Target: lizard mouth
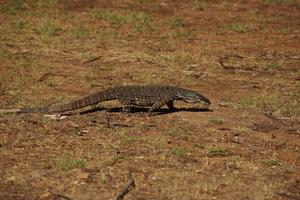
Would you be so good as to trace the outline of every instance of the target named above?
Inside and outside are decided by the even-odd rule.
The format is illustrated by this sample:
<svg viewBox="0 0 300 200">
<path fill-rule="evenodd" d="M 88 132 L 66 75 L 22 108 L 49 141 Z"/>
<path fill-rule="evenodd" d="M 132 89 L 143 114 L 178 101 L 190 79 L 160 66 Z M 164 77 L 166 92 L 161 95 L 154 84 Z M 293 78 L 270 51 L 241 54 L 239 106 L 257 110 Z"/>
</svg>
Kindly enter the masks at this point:
<svg viewBox="0 0 300 200">
<path fill-rule="evenodd" d="M 200 102 L 205 105 L 209 105 L 212 104 L 204 101 Z"/>
<path fill-rule="evenodd" d="M 199 102 L 197 101 L 193 101 L 195 100 L 186 99 L 188 100 L 183 100 L 188 103 L 193 103 L 194 104 Z"/>
<path fill-rule="evenodd" d="M 183 101 L 189 103 L 194 103 L 194 101 L 187 99 Z"/>
<path fill-rule="evenodd" d="M 188 99 L 186 100 L 184 100 L 184 102 L 196 104 L 196 103 L 200 103 L 204 105 L 210 105 L 210 103 L 203 101 L 196 101 Z"/>
</svg>

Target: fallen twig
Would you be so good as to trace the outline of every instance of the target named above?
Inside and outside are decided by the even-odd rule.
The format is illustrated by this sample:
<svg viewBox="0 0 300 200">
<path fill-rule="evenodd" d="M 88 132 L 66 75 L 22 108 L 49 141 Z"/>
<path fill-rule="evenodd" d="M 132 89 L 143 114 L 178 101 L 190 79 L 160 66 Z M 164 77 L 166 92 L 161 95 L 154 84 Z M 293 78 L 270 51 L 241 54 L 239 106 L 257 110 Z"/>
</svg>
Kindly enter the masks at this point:
<svg viewBox="0 0 300 200">
<path fill-rule="evenodd" d="M 239 55 L 235 55 L 235 54 L 233 55 L 229 55 L 219 59 L 219 62 L 222 67 L 227 70 L 238 70 L 236 69 L 245 70 L 252 70 L 257 66 L 255 65 L 256 66 L 243 67 L 239 67 L 231 65 L 227 65 L 226 66 L 225 61 L 229 59 L 227 58 L 235 58 L 242 59 L 246 57 L 244 57 Z"/>
<path fill-rule="evenodd" d="M 82 62 L 82 64 L 85 64 L 93 62 L 98 60 L 103 56 L 98 56 L 96 57 L 86 61 Z"/>
<path fill-rule="evenodd" d="M 48 73 L 46 73 L 37 80 L 39 82 L 41 82 L 45 80 L 49 77 L 51 76 L 55 76 L 55 74 L 50 72 Z"/>
<path fill-rule="evenodd" d="M 226 56 L 220 59 L 219 58 L 219 62 L 224 69 L 233 70 L 237 67 L 231 66 L 224 65 L 226 64 L 224 63 L 225 61 L 226 60 L 230 57 L 234 57 L 242 59 L 244 57 L 237 55 L 229 55 L 231 56 Z"/>
<path fill-rule="evenodd" d="M 50 77 L 58 76 L 61 77 L 69 77 L 67 75 L 61 74 L 57 74 L 50 72 L 48 73 L 46 73 L 43 75 L 38 79 L 37 80 L 38 82 L 42 82 L 49 78 Z"/>
<path fill-rule="evenodd" d="M 53 194 L 54 199 L 58 199 L 58 198 L 66 200 L 73 200 L 71 198 L 64 195 L 58 194 Z"/>
<path fill-rule="evenodd" d="M 109 127 L 110 127 L 111 123 L 111 114 L 109 113 L 107 117 L 107 122 L 106 126 Z"/>
<path fill-rule="evenodd" d="M 118 195 L 116 198 L 116 200 L 123 200 L 124 196 L 133 188 L 135 187 L 135 183 L 131 172 L 129 172 L 129 176 L 128 174 L 130 180 L 129 181 L 125 187 L 123 189 Z"/>
<path fill-rule="evenodd" d="M 20 109 L 0 109 L 0 114 L 5 114 L 12 113 L 16 113 L 20 112 Z"/>
</svg>

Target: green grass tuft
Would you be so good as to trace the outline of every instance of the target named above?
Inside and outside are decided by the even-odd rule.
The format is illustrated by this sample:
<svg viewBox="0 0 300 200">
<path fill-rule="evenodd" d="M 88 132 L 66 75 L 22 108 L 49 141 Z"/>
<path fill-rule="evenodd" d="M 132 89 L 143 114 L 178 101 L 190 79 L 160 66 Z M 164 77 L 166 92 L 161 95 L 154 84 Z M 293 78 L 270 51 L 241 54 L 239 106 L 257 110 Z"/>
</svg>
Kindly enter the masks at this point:
<svg viewBox="0 0 300 200">
<path fill-rule="evenodd" d="M 173 147 L 170 151 L 172 155 L 174 155 L 178 157 L 184 157 L 186 154 L 186 152 L 184 151 L 185 150 L 179 147 Z"/>
<path fill-rule="evenodd" d="M 242 108 L 249 108 L 257 110 L 269 111 L 273 111 L 280 107 L 280 103 L 278 99 L 274 96 L 260 95 L 262 96 L 257 95 L 259 96 L 252 96 L 246 97 L 240 100 L 239 104 L 241 107 Z"/>
<path fill-rule="evenodd" d="M 213 156 L 225 156 L 226 155 L 226 151 L 224 149 L 220 148 L 210 148 L 212 149 L 208 149 L 208 155 Z"/>
<path fill-rule="evenodd" d="M 177 18 L 172 19 L 169 24 L 170 24 L 170 28 L 174 29 L 177 28 L 185 26 L 184 25 L 184 19 L 180 17 L 175 17 Z"/>
<path fill-rule="evenodd" d="M 184 40 L 188 39 L 192 37 L 192 33 L 189 31 L 176 31 L 176 32 L 171 34 L 171 36 L 175 39 L 180 40 Z"/>
<path fill-rule="evenodd" d="M 2 7 L 0 3 L 1 14 L 2 13 L 10 15 L 18 15 L 16 14 L 20 13 L 28 8 L 28 5 L 26 1 L 24 0 L 10 0 L 9 3 L 3 6 Z"/>
<path fill-rule="evenodd" d="M 2 7 L 0 3 L 1 11 L 2 12 L 8 14 L 15 15 L 24 13 L 24 11 L 29 11 L 30 13 L 33 9 L 38 8 L 49 8 L 54 6 L 57 5 L 57 0 L 10 0 L 8 4 Z"/>
<path fill-rule="evenodd" d="M 146 31 L 153 30 L 152 25 L 152 18 L 147 14 L 143 12 L 135 12 L 127 10 L 125 11 L 121 11 L 117 12 L 108 10 L 94 10 L 91 14 L 91 15 L 94 19 L 98 19 L 103 20 L 111 24 L 112 25 L 117 27 L 129 24 L 130 25 L 132 26 L 134 31 L 138 32 L 142 32 Z"/>
<path fill-rule="evenodd" d="M 41 25 L 37 30 L 38 33 L 42 36 L 49 37 L 53 36 L 58 35 L 61 30 L 61 28 L 60 28 L 51 22 L 49 21 L 45 21 L 45 22 L 41 24 Z"/>
<path fill-rule="evenodd" d="M 62 170 L 68 170 L 76 168 L 80 168 L 85 166 L 85 160 L 81 159 L 76 159 L 69 156 L 66 157 L 54 160 L 52 162 L 55 167 Z"/>
<path fill-rule="evenodd" d="M 269 160 L 265 160 L 264 163 L 269 166 L 274 167 L 272 166 L 277 166 L 279 163 L 279 161 L 275 159 L 271 159 Z"/>
<path fill-rule="evenodd" d="M 280 108 L 280 111 L 282 115 L 287 116 L 291 116 L 295 115 L 296 116 L 300 116 L 300 94 L 296 92 L 289 94 L 289 101 L 285 103 L 284 102 Z"/>
<path fill-rule="evenodd" d="M 195 9 L 199 11 L 203 11 L 205 8 L 205 1 L 203 0 L 195 0 L 194 3 L 194 5 Z"/>
<path fill-rule="evenodd" d="M 240 108 L 245 109 L 253 109 L 259 111 L 277 112 L 279 114 L 283 116 L 299 116 L 300 114 L 300 96 L 299 94 L 295 92 L 288 95 L 288 100 L 281 100 L 276 97 L 277 96 L 267 95 L 261 95 L 245 97 L 241 99 L 240 98 L 239 104 Z"/>
<path fill-rule="evenodd" d="M 86 29 L 88 28 L 81 26 L 77 26 L 79 27 L 75 27 L 72 31 L 73 34 L 75 38 L 80 39 L 84 39 L 90 37 L 91 34 L 90 33 L 89 29 Z"/>
<path fill-rule="evenodd" d="M 250 31 L 250 30 L 247 25 L 246 25 L 242 23 L 228 23 L 230 24 L 226 24 L 225 27 L 226 30 L 239 33 L 245 33 Z"/>
<path fill-rule="evenodd" d="M 94 19 L 100 19 L 108 22 L 113 25 L 121 25 L 127 23 L 129 19 L 128 20 L 128 16 L 125 15 L 120 13 L 116 13 L 112 11 L 108 10 L 93 10 L 91 14 Z"/>
<path fill-rule="evenodd" d="M 194 143 L 194 147 L 198 148 L 199 149 L 204 149 L 205 146 L 202 144 L 198 143 Z"/>
<path fill-rule="evenodd" d="M 117 154 L 115 157 L 114 155 L 113 162 L 121 161 L 119 160 L 125 160 L 126 159 L 125 155 L 121 154 Z"/>
<path fill-rule="evenodd" d="M 266 69 L 271 70 L 275 70 L 280 68 L 280 65 L 277 63 L 270 63 L 265 66 L 263 67 Z"/>
<path fill-rule="evenodd" d="M 215 124 L 219 125 L 224 123 L 224 119 L 220 117 L 212 117 L 210 118 L 209 118 L 208 122 L 212 124 Z"/>
</svg>

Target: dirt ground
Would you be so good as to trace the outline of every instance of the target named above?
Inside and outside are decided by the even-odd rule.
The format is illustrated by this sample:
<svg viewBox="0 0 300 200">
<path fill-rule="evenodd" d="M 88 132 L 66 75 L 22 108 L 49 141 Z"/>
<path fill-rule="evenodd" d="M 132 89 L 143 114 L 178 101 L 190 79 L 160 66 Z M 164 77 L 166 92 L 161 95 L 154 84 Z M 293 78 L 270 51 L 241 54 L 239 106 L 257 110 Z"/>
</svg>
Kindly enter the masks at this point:
<svg viewBox="0 0 300 200">
<path fill-rule="evenodd" d="M 86 200 L 91 199 L 115 199 L 129 181 L 131 172 L 135 185 L 123 199 L 219 199 L 225 200 L 300 199 L 300 0 L 241 0 L 237 1 L 205 0 L 115 0 L 39 0 L 0 0 L 0 109 L 38 106 L 66 102 L 115 85 L 146 84 L 170 84 L 192 89 L 201 93 L 213 101 L 209 111 L 204 110 L 202 105 L 175 102 L 176 113 L 163 108 L 147 119 L 144 109 L 130 115 L 120 112 L 121 105 L 117 102 L 103 102 L 95 109 L 88 108 L 81 114 L 77 111 L 60 118 L 53 119 L 41 114 L 0 114 L 0 199 L 39 199 L 43 200 L 56 199 Z"/>
</svg>

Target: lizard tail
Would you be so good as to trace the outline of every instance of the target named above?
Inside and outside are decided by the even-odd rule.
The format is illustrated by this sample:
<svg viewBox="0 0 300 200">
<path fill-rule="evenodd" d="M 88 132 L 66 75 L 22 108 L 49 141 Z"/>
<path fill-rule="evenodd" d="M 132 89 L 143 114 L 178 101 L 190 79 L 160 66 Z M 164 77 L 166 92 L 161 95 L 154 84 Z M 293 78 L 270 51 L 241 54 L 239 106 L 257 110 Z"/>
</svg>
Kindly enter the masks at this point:
<svg viewBox="0 0 300 200">
<path fill-rule="evenodd" d="M 90 95 L 70 102 L 65 104 L 57 105 L 50 106 L 46 108 L 39 108 L 38 107 L 37 112 L 46 112 L 51 113 L 62 112 L 79 109 L 87 106 L 94 105 L 100 102 L 114 99 L 115 98 L 113 94 L 110 90 L 106 90 L 96 93 Z M 36 110 L 34 109 L 33 109 L 34 111 Z"/>
<path fill-rule="evenodd" d="M 32 113 L 43 112 L 47 112 L 48 110 L 48 108 L 46 107 L 43 107 L 39 108 L 29 108 L 13 109 L 0 109 L 0 114 L 16 113 Z"/>
<path fill-rule="evenodd" d="M 47 107 L 30 108 L 25 108 L 27 107 L 23 108 L 22 108 L 15 112 L 18 113 L 45 113 L 49 112 L 49 108 Z"/>
<path fill-rule="evenodd" d="M 57 105 L 52 105 L 47 107 L 27 108 L 27 107 L 19 109 L 0 109 L 0 114 L 3 113 L 57 113 L 62 112 L 79 109 L 88 106 L 96 104 L 103 101 L 111 100 L 116 98 L 114 92 L 111 91 L 114 89 L 109 89 L 99 92 L 95 93 L 85 97 L 70 102 L 65 104 Z"/>
</svg>

